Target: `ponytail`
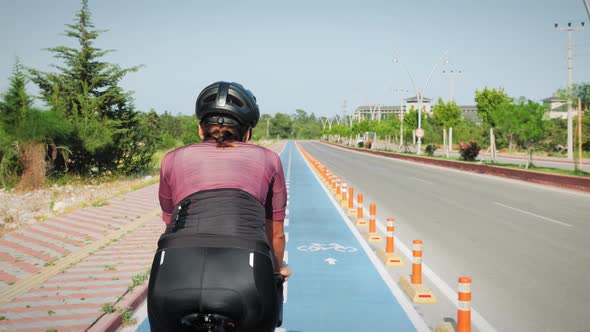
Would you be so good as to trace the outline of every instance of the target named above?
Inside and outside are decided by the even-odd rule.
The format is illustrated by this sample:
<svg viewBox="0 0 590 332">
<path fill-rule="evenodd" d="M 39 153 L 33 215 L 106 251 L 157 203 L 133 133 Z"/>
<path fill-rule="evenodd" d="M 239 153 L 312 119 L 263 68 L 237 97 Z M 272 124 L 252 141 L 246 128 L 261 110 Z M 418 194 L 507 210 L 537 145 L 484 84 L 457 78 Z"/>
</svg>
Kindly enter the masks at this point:
<svg viewBox="0 0 590 332">
<path fill-rule="evenodd" d="M 215 124 L 205 124 L 203 128 L 204 136 L 204 141 L 216 140 L 217 144 L 217 147 L 234 147 L 236 146 L 231 142 L 235 141 L 243 141 L 246 131 L 241 128 L 236 127 L 232 126 L 223 126 Z"/>
</svg>

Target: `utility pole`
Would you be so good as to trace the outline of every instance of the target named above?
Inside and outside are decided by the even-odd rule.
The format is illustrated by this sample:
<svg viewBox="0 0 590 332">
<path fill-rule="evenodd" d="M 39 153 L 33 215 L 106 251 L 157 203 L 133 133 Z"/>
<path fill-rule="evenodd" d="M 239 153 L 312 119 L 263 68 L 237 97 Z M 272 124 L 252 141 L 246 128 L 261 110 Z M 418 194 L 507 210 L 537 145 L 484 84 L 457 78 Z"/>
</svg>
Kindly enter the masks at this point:
<svg viewBox="0 0 590 332">
<path fill-rule="evenodd" d="M 270 117 L 267 118 L 267 122 L 266 135 L 268 139 L 269 136 L 269 127 Z"/>
<path fill-rule="evenodd" d="M 568 21 L 567 27 L 560 28 L 557 23 L 553 24 L 558 31 L 568 31 L 568 59 L 567 64 L 568 68 L 567 101 L 567 107 L 568 111 L 567 120 L 567 156 L 568 160 L 573 160 L 573 110 L 571 96 L 572 98 L 572 72 L 573 68 L 572 61 L 572 32 L 584 28 L 584 22 L 581 22 L 581 27 L 572 27 L 572 23 Z"/>
<path fill-rule="evenodd" d="M 454 101 L 454 80 L 455 76 L 461 75 L 463 71 L 459 70 L 443 70 L 442 73 L 448 75 L 449 77 L 450 90 L 449 93 L 449 101 Z"/>
</svg>

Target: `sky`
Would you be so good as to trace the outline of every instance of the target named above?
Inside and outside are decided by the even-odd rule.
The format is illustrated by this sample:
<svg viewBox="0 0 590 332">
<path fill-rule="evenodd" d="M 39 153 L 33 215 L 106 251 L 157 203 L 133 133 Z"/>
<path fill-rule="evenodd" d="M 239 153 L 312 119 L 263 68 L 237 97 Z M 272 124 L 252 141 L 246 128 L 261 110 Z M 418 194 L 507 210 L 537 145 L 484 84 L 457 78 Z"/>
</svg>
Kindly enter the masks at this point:
<svg viewBox="0 0 590 332">
<path fill-rule="evenodd" d="M 401 96 L 395 90 L 408 90 L 407 97 L 415 94 L 415 89 L 423 89 L 426 98 L 449 100 L 453 81 L 453 97 L 459 105 L 474 105 L 475 90 L 502 87 L 508 95 L 540 101 L 567 84 L 567 33 L 556 31 L 554 23 L 564 26 L 569 22 L 578 27 L 589 19 L 582 0 L 362 0 L 300 0 L 296 1 L 244 0 L 207 1 L 195 0 L 156 1 L 152 0 L 89 0 L 89 6 L 95 28 L 108 31 L 100 35 L 94 46 L 115 50 L 103 59 L 124 67 L 143 65 L 142 69 L 125 77 L 120 85 L 133 92 L 136 108 L 142 111 L 155 110 L 159 113 L 194 114 L 194 102 L 199 92 L 207 85 L 219 80 L 240 82 L 257 96 L 262 113 L 293 113 L 297 108 L 328 118 L 342 112 L 345 99 L 348 114 L 358 106 L 372 104 L 399 105 Z M 81 0 L 0 0 L 0 93 L 6 92 L 16 57 L 27 67 L 52 71 L 51 64 L 61 64 L 46 48 L 63 45 L 75 46 L 73 39 L 62 36 L 66 25 L 72 23 L 81 5 Z M 590 28 L 573 32 L 573 82 L 590 82 Z M 37 88 L 30 83 L 29 92 L 38 96 Z M 447 63 L 440 62 L 446 52 Z M 462 74 L 449 75 L 451 70 Z"/>
</svg>

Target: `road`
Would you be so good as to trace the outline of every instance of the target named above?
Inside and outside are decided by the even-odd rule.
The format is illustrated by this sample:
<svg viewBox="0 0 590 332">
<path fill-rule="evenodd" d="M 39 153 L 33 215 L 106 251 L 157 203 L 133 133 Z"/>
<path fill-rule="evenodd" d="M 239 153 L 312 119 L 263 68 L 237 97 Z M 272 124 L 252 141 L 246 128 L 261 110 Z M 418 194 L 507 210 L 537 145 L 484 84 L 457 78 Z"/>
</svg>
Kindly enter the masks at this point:
<svg viewBox="0 0 590 332">
<path fill-rule="evenodd" d="M 499 331 L 588 331 L 590 327 L 590 288 L 588 284 L 590 269 L 590 254 L 588 243 L 590 236 L 590 195 L 583 193 L 442 168 L 359 153 L 315 142 L 303 142 L 302 147 L 336 173 L 357 186 L 356 191 L 365 193 L 365 205 L 376 202 L 379 219 L 391 216 L 396 219 L 396 236 L 409 247 L 413 239 L 422 239 L 424 243 L 424 261 L 443 281 L 455 289 L 458 276 L 467 275 L 473 278 L 473 307 Z"/>
</svg>

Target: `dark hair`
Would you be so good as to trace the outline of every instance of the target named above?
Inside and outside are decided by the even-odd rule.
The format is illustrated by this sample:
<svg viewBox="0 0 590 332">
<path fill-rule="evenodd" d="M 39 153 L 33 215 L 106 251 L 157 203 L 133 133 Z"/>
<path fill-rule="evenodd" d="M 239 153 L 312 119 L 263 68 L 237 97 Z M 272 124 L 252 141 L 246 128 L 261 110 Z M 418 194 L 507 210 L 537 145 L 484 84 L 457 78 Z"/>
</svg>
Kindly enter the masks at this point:
<svg viewBox="0 0 590 332">
<path fill-rule="evenodd" d="M 218 143 L 216 147 L 233 147 L 236 146 L 230 143 L 236 141 L 244 141 L 245 136 L 247 132 L 247 129 L 234 126 L 224 126 L 216 124 L 210 124 L 202 123 L 201 126 L 204 133 L 204 141 L 214 140 Z"/>
</svg>

